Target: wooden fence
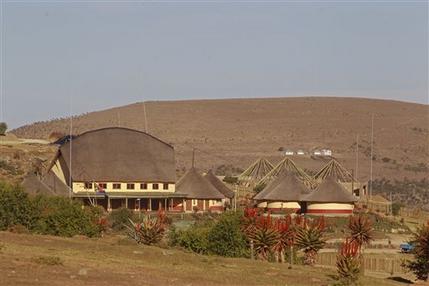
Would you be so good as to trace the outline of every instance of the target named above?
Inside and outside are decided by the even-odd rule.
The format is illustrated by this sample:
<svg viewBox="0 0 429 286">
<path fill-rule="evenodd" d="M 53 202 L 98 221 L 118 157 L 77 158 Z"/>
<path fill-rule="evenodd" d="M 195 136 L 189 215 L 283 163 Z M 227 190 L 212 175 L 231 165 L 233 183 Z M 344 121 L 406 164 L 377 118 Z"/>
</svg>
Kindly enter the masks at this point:
<svg viewBox="0 0 429 286">
<path fill-rule="evenodd" d="M 406 272 L 401 265 L 402 263 L 402 258 L 378 257 L 373 257 L 368 254 L 366 258 L 364 255 L 364 269 L 371 272 L 376 272 L 385 273 L 390 275 L 401 274 L 405 274 Z M 316 260 L 316 264 L 326 266 L 336 267 L 336 263 L 337 255 L 336 253 L 319 253 Z"/>
</svg>

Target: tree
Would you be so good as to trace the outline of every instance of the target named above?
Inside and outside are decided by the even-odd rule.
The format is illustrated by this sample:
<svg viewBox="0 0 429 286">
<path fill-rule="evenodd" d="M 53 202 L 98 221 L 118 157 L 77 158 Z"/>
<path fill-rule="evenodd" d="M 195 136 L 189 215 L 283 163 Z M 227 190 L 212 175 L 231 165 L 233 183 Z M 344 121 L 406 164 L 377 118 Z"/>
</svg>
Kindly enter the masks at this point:
<svg viewBox="0 0 429 286">
<path fill-rule="evenodd" d="M 8 128 L 7 124 L 4 122 L 0 122 L 0 135 L 5 135 L 6 131 Z"/>
<path fill-rule="evenodd" d="M 413 240 L 411 243 L 415 246 L 413 252 L 414 256 L 414 260 L 409 260 L 403 265 L 407 268 L 417 276 L 417 279 L 427 281 L 429 276 L 429 220 L 427 224 L 417 229 L 417 230 L 413 235 Z"/>
</svg>

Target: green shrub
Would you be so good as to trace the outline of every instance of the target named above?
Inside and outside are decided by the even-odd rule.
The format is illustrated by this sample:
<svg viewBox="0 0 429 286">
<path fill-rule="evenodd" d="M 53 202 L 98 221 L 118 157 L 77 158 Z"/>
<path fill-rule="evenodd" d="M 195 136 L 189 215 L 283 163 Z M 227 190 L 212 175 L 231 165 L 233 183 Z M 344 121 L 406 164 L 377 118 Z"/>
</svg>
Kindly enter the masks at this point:
<svg viewBox="0 0 429 286">
<path fill-rule="evenodd" d="M 395 203 L 392 203 L 392 213 L 394 216 L 398 216 L 400 212 L 402 205 L 403 207 L 402 203 L 397 202 L 393 202 Z"/>
<path fill-rule="evenodd" d="M 0 122 L 0 135 L 5 135 L 6 131 L 8 128 L 7 124 L 4 122 Z"/>
<path fill-rule="evenodd" d="M 227 175 L 227 176 L 224 177 L 223 181 L 230 184 L 236 184 L 238 182 L 238 178 L 236 177 Z"/>
<path fill-rule="evenodd" d="M 133 213 L 130 209 L 126 208 L 122 208 L 114 210 L 109 214 L 108 219 L 110 225 L 114 231 L 121 231 L 125 229 L 126 229 L 126 225 L 129 224 L 129 220 L 133 218 Z"/>
<path fill-rule="evenodd" d="M 51 197 L 39 196 L 34 199 L 39 209 L 39 217 L 33 231 L 42 234 L 46 234 L 70 237 L 76 235 L 85 235 L 91 237 L 96 236 L 100 234 L 100 229 L 95 221 L 93 221 L 93 214 L 90 213 L 83 208 L 80 203 L 61 197 Z"/>
<path fill-rule="evenodd" d="M 191 251 L 201 254 L 209 254 L 209 246 L 208 235 L 212 227 L 208 224 L 195 224 L 185 230 L 178 230 L 174 229 L 170 230 L 170 236 L 169 234 L 170 241 L 170 245 L 178 246 Z"/>
<path fill-rule="evenodd" d="M 37 211 L 36 207 L 28 197 L 28 195 L 18 186 L 14 186 L 1 182 L 0 183 L 0 230 L 5 230 L 9 228 L 17 225 L 21 225 L 26 228 L 29 229 L 33 227 L 37 219 Z"/>
<path fill-rule="evenodd" d="M 59 265 L 63 266 L 63 262 L 61 258 L 56 256 L 40 256 L 32 258 L 32 261 L 36 263 L 36 264 L 52 266 Z"/>
<path fill-rule="evenodd" d="M 265 188 L 266 184 L 259 184 L 257 185 L 253 188 L 253 191 L 256 193 L 262 192 L 261 191 Z"/>
<path fill-rule="evenodd" d="M 247 244 L 246 239 L 240 228 L 241 220 L 241 214 L 231 212 L 227 212 L 222 215 L 217 223 L 212 227 L 208 233 L 208 243 L 209 251 L 214 254 L 222 256 L 231 257 L 241 257 L 246 255 L 247 251 Z"/>
</svg>

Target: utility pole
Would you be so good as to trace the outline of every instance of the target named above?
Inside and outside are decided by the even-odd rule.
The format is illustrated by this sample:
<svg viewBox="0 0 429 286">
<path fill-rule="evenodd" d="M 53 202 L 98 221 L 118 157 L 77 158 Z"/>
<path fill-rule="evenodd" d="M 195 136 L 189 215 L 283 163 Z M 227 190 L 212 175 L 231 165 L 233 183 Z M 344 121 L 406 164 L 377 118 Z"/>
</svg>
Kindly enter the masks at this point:
<svg viewBox="0 0 429 286">
<path fill-rule="evenodd" d="M 371 147 L 370 158 L 370 187 L 369 185 L 370 192 L 369 190 L 370 195 L 370 199 L 372 199 L 372 195 L 373 177 L 373 152 L 374 134 L 374 114 L 372 114 L 371 121 Z"/>
<path fill-rule="evenodd" d="M 359 136 L 357 133 L 356 138 L 356 146 L 355 157 L 356 155 L 355 159 L 356 163 L 355 170 L 355 180 L 358 181 L 358 175 L 359 159 Z"/>
<path fill-rule="evenodd" d="M 193 148 L 192 151 L 192 168 L 196 167 L 195 166 L 195 148 Z"/>
<path fill-rule="evenodd" d="M 143 106 L 144 118 L 144 122 L 145 128 L 144 126 L 145 130 L 144 130 L 147 134 L 148 132 L 148 124 L 147 119 L 146 108 L 146 104 L 147 103 L 143 102 Z"/>
</svg>

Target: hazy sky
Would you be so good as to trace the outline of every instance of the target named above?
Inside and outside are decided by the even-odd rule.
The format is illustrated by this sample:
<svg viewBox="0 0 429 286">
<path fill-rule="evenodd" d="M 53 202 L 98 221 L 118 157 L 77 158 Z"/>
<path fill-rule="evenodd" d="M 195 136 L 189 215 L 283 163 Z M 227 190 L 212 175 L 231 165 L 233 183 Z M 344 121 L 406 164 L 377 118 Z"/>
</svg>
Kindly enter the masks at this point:
<svg viewBox="0 0 429 286">
<path fill-rule="evenodd" d="M 208 98 L 302 96 L 313 95 L 346 96 L 391 99 L 428 104 L 428 5 L 426 1 L 390 2 L 386 1 L 322 2 L 229 2 L 212 1 L 203 3 L 166 1 L 162 3 L 107 1 L 80 2 L 60 1 L 3 1 L 3 30 L 3 72 L 4 118 L 11 128 L 34 121 L 69 115 L 71 97 L 72 109 L 75 114 L 146 100 L 164 100 Z"/>
</svg>

